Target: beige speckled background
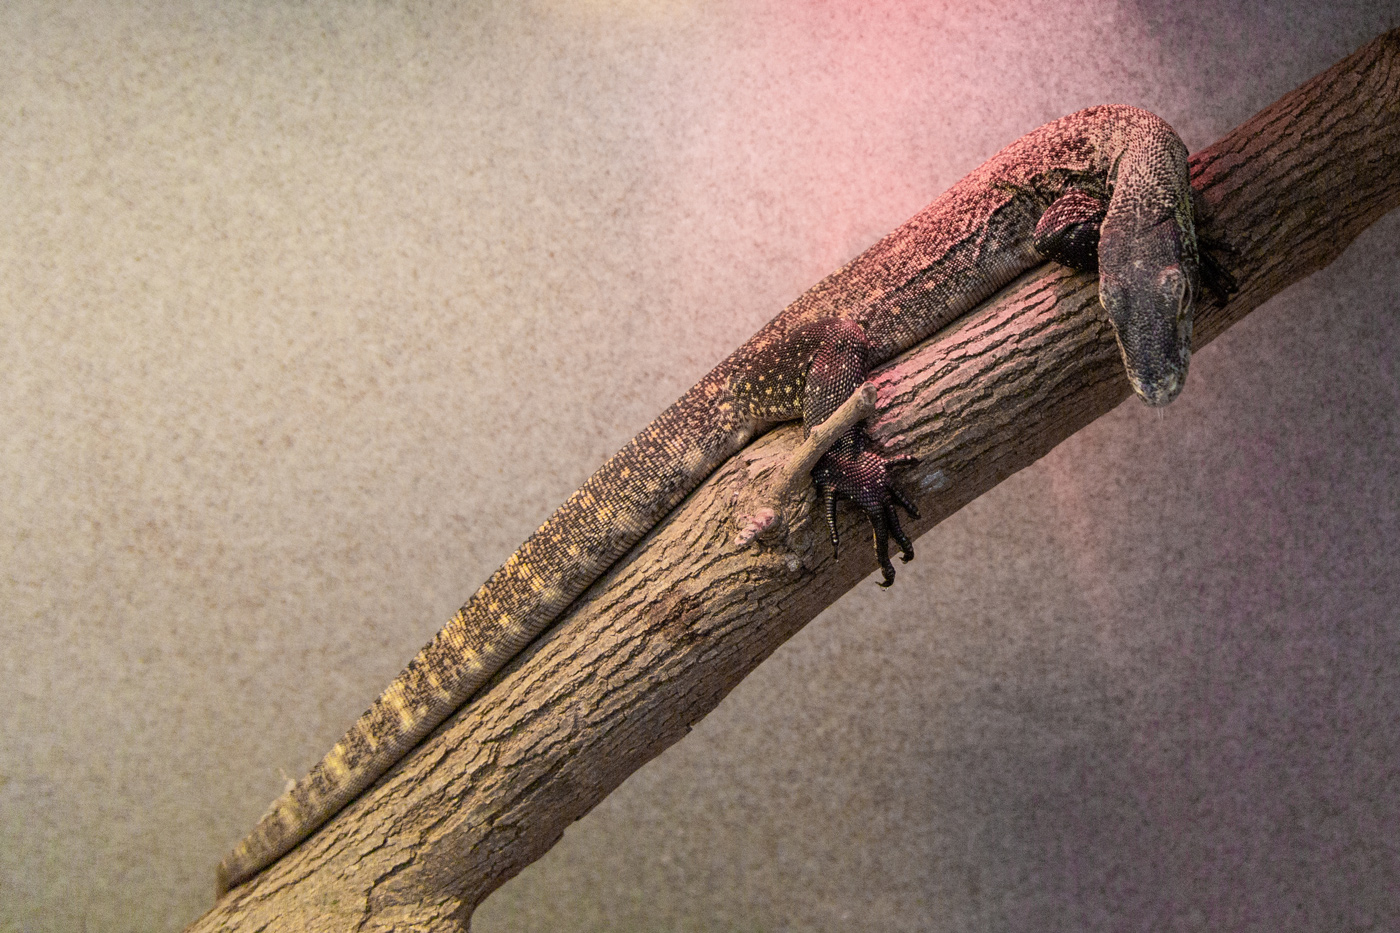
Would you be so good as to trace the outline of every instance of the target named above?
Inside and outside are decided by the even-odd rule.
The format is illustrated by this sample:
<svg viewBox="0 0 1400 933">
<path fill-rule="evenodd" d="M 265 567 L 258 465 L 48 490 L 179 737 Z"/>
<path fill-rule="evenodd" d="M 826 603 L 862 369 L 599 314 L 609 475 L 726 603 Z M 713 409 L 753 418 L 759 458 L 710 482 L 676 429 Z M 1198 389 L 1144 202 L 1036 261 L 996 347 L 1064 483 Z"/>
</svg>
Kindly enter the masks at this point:
<svg viewBox="0 0 1400 933">
<path fill-rule="evenodd" d="M 210 903 L 213 867 L 290 776 L 307 768 L 484 576 L 611 451 L 783 305 L 1024 130 L 1090 103 L 1127 102 L 1157 110 L 1197 149 L 1400 19 L 1396 2 L 1346 3 L 743 3 L 571 0 L 526 4 L 7 2 L 0 12 L 0 931 L 176 931 Z M 475 931 L 826 931 L 1395 930 L 1400 912 L 1400 215 L 1374 226 L 1337 264 L 1276 299 L 1197 358 L 1186 394 L 1161 417 L 1131 401 L 927 536 L 893 593 L 865 583 L 789 643 L 679 745 L 645 768 L 479 911 Z"/>
</svg>

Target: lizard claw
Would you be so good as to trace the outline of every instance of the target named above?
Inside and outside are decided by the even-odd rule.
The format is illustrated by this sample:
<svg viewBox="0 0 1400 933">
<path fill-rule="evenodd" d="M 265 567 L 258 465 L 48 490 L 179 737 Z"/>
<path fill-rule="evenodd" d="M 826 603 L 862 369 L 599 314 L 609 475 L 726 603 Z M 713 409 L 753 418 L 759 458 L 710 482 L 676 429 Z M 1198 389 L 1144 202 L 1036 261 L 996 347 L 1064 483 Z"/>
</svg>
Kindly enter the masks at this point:
<svg viewBox="0 0 1400 933">
<path fill-rule="evenodd" d="M 811 473 L 820 495 L 834 554 L 840 546 L 836 522 L 836 503 L 838 499 L 848 499 L 864 512 L 872 526 L 877 559 L 883 572 L 882 588 L 893 584 L 895 571 L 889 556 L 889 542 L 892 537 L 900 549 L 902 562 L 909 562 L 914 556 L 912 544 L 901 525 L 896 510 L 896 506 L 917 520 L 919 513 L 913 503 L 891 483 L 890 472 L 918 464 L 917 458 L 906 456 L 887 458 L 871 450 L 863 431 L 857 430 L 852 438 L 844 439 L 822 456 Z"/>
</svg>

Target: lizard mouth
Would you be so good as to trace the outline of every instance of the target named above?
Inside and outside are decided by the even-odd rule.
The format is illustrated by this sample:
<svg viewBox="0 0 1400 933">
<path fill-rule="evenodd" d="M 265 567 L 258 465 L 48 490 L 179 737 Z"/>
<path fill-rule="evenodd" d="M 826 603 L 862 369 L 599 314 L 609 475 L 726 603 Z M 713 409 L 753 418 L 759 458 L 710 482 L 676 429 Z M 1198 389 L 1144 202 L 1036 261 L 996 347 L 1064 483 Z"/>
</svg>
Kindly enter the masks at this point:
<svg viewBox="0 0 1400 933">
<path fill-rule="evenodd" d="M 1184 366 L 1181 375 L 1171 373 L 1164 375 L 1158 382 L 1147 382 L 1134 378 L 1133 374 L 1129 374 L 1130 383 L 1135 393 L 1148 405 L 1154 407 L 1162 407 L 1174 400 L 1184 386 Z"/>
</svg>

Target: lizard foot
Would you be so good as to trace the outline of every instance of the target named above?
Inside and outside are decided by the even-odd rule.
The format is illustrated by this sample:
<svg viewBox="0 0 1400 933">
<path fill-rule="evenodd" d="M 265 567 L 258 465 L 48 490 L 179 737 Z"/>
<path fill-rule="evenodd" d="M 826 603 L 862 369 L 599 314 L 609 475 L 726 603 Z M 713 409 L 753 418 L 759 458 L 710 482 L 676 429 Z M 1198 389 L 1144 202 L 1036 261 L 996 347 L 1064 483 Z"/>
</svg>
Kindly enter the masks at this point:
<svg viewBox="0 0 1400 933">
<path fill-rule="evenodd" d="M 872 526 L 877 559 L 883 572 L 882 587 L 889 587 L 894 581 L 895 571 L 889 556 L 889 541 L 892 537 L 900 549 L 902 562 L 909 562 L 914 556 L 911 542 L 901 527 L 895 508 L 902 508 L 910 517 L 919 518 L 918 509 L 891 482 L 891 472 L 917 464 L 917 458 L 908 456 L 886 457 L 870 449 L 870 442 L 862 430 L 857 430 L 824 454 L 812 471 L 812 477 L 822 502 L 834 552 L 839 548 L 839 537 L 835 521 L 837 499 L 848 499 L 864 512 Z"/>
<path fill-rule="evenodd" d="M 1225 266 L 1226 261 L 1234 262 L 1240 256 L 1240 251 L 1230 243 L 1202 229 L 1207 226 L 1212 213 L 1201 190 L 1192 185 L 1190 191 L 1197 243 L 1199 251 L 1199 264 L 1201 283 L 1223 307 L 1238 290 L 1238 282 Z"/>
<path fill-rule="evenodd" d="M 1230 297 L 1238 292 L 1238 283 L 1226 267 L 1224 256 L 1233 259 L 1239 255 L 1239 250 L 1223 240 L 1204 234 L 1198 234 L 1197 238 L 1200 249 L 1200 269 L 1202 284 L 1215 298 L 1219 304 L 1224 305 Z"/>
</svg>

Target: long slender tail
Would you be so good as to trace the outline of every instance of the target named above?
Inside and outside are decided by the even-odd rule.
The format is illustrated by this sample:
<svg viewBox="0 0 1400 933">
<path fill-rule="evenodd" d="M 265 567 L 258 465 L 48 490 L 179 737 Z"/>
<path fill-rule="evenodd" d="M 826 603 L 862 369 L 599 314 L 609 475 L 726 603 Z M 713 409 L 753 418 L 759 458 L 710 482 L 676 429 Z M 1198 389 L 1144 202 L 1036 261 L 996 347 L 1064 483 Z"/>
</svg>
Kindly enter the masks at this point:
<svg viewBox="0 0 1400 933">
<path fill-rule="evenodd" d="M 276 800 L 254 829 L 218 866 L 218 895 L 247 880 L 295 846 L 380 777 L 556 619 L 564 609 L 712 471 L 753 436 L 750 429 L 726 423 L 715 407 L 721 381 L 712 375 L 679 400 L 607 462 L 545 522 L 463 606 L 305 778 Z"/>
</svg>

